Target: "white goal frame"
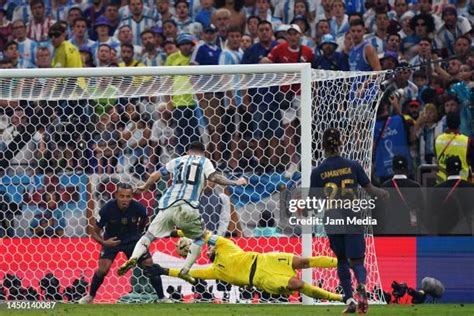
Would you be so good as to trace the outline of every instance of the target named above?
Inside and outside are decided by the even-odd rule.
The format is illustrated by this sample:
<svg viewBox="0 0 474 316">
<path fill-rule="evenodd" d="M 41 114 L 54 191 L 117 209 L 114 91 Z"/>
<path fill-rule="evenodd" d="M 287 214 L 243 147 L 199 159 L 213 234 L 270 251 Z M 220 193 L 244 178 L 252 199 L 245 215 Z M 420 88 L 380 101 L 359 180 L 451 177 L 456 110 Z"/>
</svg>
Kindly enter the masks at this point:
<svg viewBox="0 0 474 316">
<path fill-rule="evenodd" d="M 300 119 L 301 129 L 301 187 L 306 188 L 310 188 L 310 178 L 312 167 L 312 123 L 311 125 L 312 111 L 311 85 L 312 79 L 311 64 L 307 63 L 295 63 L 291 64 L 263 64 L 241 65 L 195 66 L 139 67 L 85 68 L 59 68 L 37 69 L 4 69 L 1 71 L 0 78 L 4 79 L 11 78 L 45 78 L 88 77 L 139 76 L 162 76 L 185 75 L 211 75 L 220 74 L 237 75 L 241 74 L 288 73 L 299 73 L 301 86 L 301 115 Z M 308 257 L 312 256 L 312 232 L 310 227 L 303 227 L 302 242 L 302 257 Z M 312 284 L 313 273 L 311 269 L 302 270 L 302 279 L 307 283 Z M 313 305 L 313 299 L 302 294 L 303 305 Z"/>
</svg>

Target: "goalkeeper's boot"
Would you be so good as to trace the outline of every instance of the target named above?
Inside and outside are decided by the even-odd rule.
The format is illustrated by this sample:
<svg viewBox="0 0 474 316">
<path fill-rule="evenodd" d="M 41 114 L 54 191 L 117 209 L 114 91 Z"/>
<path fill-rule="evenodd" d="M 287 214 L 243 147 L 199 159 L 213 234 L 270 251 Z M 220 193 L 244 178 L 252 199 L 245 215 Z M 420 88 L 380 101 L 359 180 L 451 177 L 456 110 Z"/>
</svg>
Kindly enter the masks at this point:
<svg viewBox="0 0 474 316">
<path fill-rule="evenodd" d="M 118 272 L 117 272 L 119 276 L 123 276 L 126 272 L 137 265 L 138 259 L 134 258 L 130 258 L 132 259 L 127 260 L 123 265 L 119 267 Z"/>
<path fill-rule="evenodd" d="M 181 270 L 178 275 L 178 277 L 193 285 L 197 284 L 197 283 L 196 279 L 189 274 L 189 272 L 184 272 L 186 271 Z"/>
<path fill-rule="evenodd" d="M 346 308 L 341 312 L 344 314 L 356 313 L 357 309 L 357 302 L 353 299 L 355 298 L 349 298 L 346 303 Z"/>
<path fill-rule="evenodd" d="M 89 304 L 93 302 L 94 298 L 94 297 L 90 295 L 87 295 L 83 297 L 78 301 L 78 304 Z"/>
<path fill-rule="evenodd" d="M 160 304 L 171 304 L 175 302 L 172 299 L 164 297 L 164 298 L 159 299 L 155 300 L 155 303 Z"/>
<path fill-rule="evenodd" d="M 368 310 L 368 298 L 365 286 L 366 285 L 360 284 L 357 287 L 357 302 L 358 302 L 357 306 L 357 310 L 359 314 L 366 314 Z"/>
</svg>

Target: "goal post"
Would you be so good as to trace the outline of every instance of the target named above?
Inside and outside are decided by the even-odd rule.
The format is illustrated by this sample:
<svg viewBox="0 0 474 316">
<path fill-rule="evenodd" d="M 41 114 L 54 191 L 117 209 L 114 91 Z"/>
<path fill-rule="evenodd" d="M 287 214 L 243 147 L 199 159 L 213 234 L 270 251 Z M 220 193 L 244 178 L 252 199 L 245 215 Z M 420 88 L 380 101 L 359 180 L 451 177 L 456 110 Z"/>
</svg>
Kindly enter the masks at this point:
<svg viewBox="0 0 474 316">
<path fill-rule="evenodd" d="M 373 130 L 384 72 L 336 72 L 311 70 L 310 64 L 259 64 L 257 65 L 52 69 L 2 70 L 0 81 L 0 103 L 5 110 L 0 115 L 0 124 L 5 124 L 10 134 L 0 139 L 0 182 L 6 189 L 0 193 L 9 198 L 19 208 L 0 229 L 0 237 L 9 251 L 0 251 L 0 260 L 6 268 L 5 273 L 26 278 L 34 288 L 47 272 L 52 272 L 64 289 L 82 275 L 89 283 L 95 270 L 100 249 L 86 234 L 87 223 L 98 215 L 99 208 L 113 196 L 115 185 L 122 180 L 136 185 L 143 182 L 154 168 L 181 154 L 187 143 L 200 138 L 206 145 L 209 156 L 218 169 L 230 177 L 249 176 L 251 184 L 248 189 L 206 188 L 204 204 L 212 211 L 201 210 L 207 228 L 221 234 L 229 232 L 243 249 L 264 252 L 276 251 L 291 252 L 307 257 L 317 255 L 332 255 L 326 240 L 308 226 L 294 227 L 285 222 L 277 203 L 284 188 L 296 186 L 309 189 L 311 169 L 322 161 L 321 135 L 325 127 L 341 128 L 348 145 L 344 146 L 343 154 L 360 162 L 369 175 L 370 170 Z M 98 295 L 98 302 L 151 302 L 154 295 L 142 274 L 134 271 L 131 278 L 116 278 L 116 266 L 125 259 L 118 256 Z M 219 291 L 218 299 L 234 302 L 251 302 L 256 300 L 287 301 L 289 300 L 234 287 Z M 183 263 L 177 257 L 172 245 L 173 239 L 153 242 L 154 260 L 165 266 L 179 266 Z M 316 284 L 325 278 L 324 288 L 333 292 L 338 286 L 336 270 L 306 269 L 300 275 L 305 282 Z M 371 288 L 381 286 L 373 239 L 368 231 L 368 277 Z M 146 205 L 151 216 L 156 215 L 156 202 L 166 185 L 162 182 L 151 192 L 140 196 L 139 201 Z M 170 278 L 164 278 L 165 285 L 180 286 L 189 294 L 191 287 Z M 293 296 L 289 301 L 315 304 L 315 300 L 308 297 Z M 61 205 L 59 218 L 55 218 L 57 210 L 48 210 L 50 200 Z M 202 267 L 207 262 L 201 257 L 196 264 Z M 384 300 L 377 296 L 374 301 Z"/>
</svg>

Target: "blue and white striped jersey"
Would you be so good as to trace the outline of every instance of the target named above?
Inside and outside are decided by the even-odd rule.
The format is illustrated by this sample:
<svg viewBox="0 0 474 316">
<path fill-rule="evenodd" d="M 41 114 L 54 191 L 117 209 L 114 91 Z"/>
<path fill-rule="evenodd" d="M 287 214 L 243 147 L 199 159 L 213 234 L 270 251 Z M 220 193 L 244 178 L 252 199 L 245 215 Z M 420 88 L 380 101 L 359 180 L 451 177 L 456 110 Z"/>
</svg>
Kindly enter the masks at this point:
<svg viewBox="0 0 474 316">
<path fill-rule="evenodd" d="M 121 26 L 125 25 L 129 25 L 131 27 L 133 36 L 133 44 L 136 45 L 141 46 L 141 35 L 140 37 L 141 32 L 147 29 L 151 29 L 155 24 L 154 20 L 150 17 L 146 16 L 142 16 L 144 17 L 139 21 L 136 21 L 131 17 L 126 18 L 121 21 L 117 29 L 115 36 L 118 37 L 118 33 Z"/>
<path fill-rule="evenodd" d="M 149 56 L 149 52 L 144 51 L 141 57 L 141 62 L 147 66 L 162 66 L 165 64 L 167 56 L 166 55 L 162 50 L 158 50 L 156 54 L 154 56 L 150 55 Z"/>
<path fill-rule="evenodd" d="M 238 50 L 231 50 L 226 47 L 221 53 L 219 57 L 219 65 L 237 65 L 241 63 L 244 52 L 240 47 Z M 235 91 L 228 91 L 227 94 L 235 97 L 234 101 L 236 106 L 240 106 L 243 102 L 242 90 L 237 90 Z M 229 105 L 229 99 L 224 97 L 223 101 L 223 105 L 226 109 Z M 236 75 L 235 74 L 234 79 L 237 83 L 240 79 L 240 76 Z"/>
<path fill-rule="evenodd" d="M 37 44 L 36 42 L 31 40 L 31 39 L 26 38 L 24 41 L 20 42 L 18 40 L 18 51 L 22 59 L 28 60 L 31 64 L 35 65 L 36 63 L 36 56 Z"/>
<path fill-rule="evenodd" d="M 209 176 L 216 171 L 211 161 L 203 156 L 189 155 L 185 155 L 174 159 L 167 163 L 166 166 L 160 169 L 163 176 L 168 176 L 170 173 L 172 177 L 172 183 L 160 199 L 158 207 L 160 209 L 165 209 L 180 201 L 184 201 L 196 208 L 198 208 L 200 203 L 200 197 L 203 189 Z"/>
</svg>

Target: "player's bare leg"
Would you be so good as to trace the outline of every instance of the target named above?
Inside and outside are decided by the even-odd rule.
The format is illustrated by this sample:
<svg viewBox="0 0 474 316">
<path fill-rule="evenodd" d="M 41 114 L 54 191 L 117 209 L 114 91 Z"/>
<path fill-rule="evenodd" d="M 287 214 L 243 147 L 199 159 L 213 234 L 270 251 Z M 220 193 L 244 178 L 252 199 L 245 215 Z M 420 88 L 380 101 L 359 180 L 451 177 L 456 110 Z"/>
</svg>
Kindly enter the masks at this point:
<svg viewBox="0 0 474 316">
<path fill-rule="evenodd" d="M 292 291 L 299 291 L 303 294 L 309 297 L 320 299 L 335 301 L 343 301 L 343 298 L 341 294 L 336 294 L 325 290 L 315 286 L 309 284 L 297 278 L 293 277 L 288 282 L 287 288 Z"/>
<path fill-rule="evenodd" d="M 138 264 L 138 259 L 145 254 L 148 250 L 148 248 L 152 241 L 155 239 L 153 235 L 148 232 L 146 234 L 142 236 L 138 242 L 136 244 L 131 257 L 121 266 L 119 267 L 118 272 L 117 272 L 119 276 L 123 276 L 127 271 L 134 267 Z"/>
<path fill-rule="evenodd" d="M 199 256 L 201 252 L 204 242 L 205 241 L 201 238 L 194 240 L 189 249 L 189 251 L 186 257 L 186 260 L 184 265 L 180 272 L 179 271 L 178 277 L 192 284 L 196 284 L 196 280 L 189 273 L 190 270 L 192 266 Z"/>
<path fill-rule="evenodd" d="M 95 272 L 92 280 L 89 294 L 81 298 L 78 303 L 81 304 L 87 304 L 92 303 L 96 295 L 97 291 L 102 284 L 106 275 L 107 275 L 113 262 L 113 260 L 107 259 L 99 259 L 98 268 Z"/>
<path fill-rule="evenodd" d="M 318 268 L 336 268 L 337 266 L 337 258 L 325 256 L 320 256 L 304 258 L 305 257 L 294 256 L 292 265 L 293 269 L 297 269 Z"/>
</svg>

